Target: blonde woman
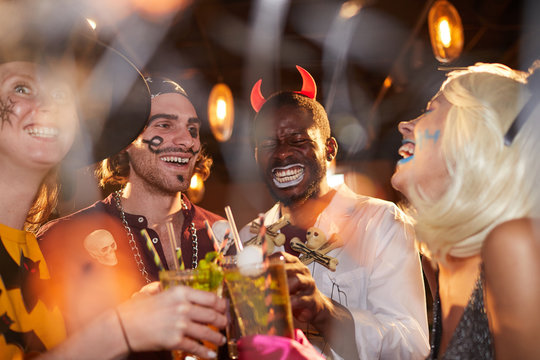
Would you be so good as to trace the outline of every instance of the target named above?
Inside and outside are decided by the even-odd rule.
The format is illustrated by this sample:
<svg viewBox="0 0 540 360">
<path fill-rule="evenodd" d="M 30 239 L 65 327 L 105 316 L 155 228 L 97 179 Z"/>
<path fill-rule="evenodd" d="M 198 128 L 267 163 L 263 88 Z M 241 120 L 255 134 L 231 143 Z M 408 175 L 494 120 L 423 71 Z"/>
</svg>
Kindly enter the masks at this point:
<svg viewBox="0 0 540 360">
<path fill-rule="evenodd" d="M 540 281 L 540 240 L 539 229 L 533 218 L 538 216 L 539 192 L 536 183 L 540 175 L 537 155 L 540 151 L 538 117 L 533 111 L 537 99 L 526 86 L 527 75 L 499 64 L 479 64 L 466 70 L 451 72 L 439 91 L 428 104 L 425 113 L 413 120 L 399 123 L 399 129 L 403 136 L 403 144 L 398 151 L 402 157 L 392 178 L 392 185 L 409 199 L 421 248 L 435 268 L 425 267 L 427 273 L 433 273 L 434 321 L 430 359 L 540 359 L 540 346 L 536 338 L 540 327 Z"/>
</svg>

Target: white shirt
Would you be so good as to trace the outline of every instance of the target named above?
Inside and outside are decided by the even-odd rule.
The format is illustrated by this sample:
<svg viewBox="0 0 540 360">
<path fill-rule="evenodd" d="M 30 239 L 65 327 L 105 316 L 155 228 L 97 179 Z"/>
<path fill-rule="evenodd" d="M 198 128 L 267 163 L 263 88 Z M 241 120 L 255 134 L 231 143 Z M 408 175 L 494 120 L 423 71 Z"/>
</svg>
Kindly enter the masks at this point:
<svg viewBox="0 0 540 360">
<path fill-rule="evenodd" d="M 415 247 L 413 230 L 405 215 L 393 203 L 386 201 L 356 194 L 345 185 L 341 185 L 329 204 L 318 216 L 315 226 L 324 232 L 328 240 L 336 232 L 346 244 L 342 247 L 331 251 L 327 254 L 339 260 L 335 273 L 315 262 L 308 265 L 317 286 L 323 294 L 346 307 L 354 318 L 356 343 L 360 359 L 424 359 L 429 351 L 429 346 L 425 296 L 420 260 Z M 280 219 L 280 204 L 278 203 L 265 214 L 264 222 L 267 227 Z M 320 348 L 328 358 L 342 359 L 338 354 L 314 338 L 307 337 L 312 344 Z M 249 223 L 240 231 L 240 237 L 244 242 L 255 235 L 249 233 Z M 284 251 L 284 247 L 278 247 L 273 251 Z"/>
</svg>

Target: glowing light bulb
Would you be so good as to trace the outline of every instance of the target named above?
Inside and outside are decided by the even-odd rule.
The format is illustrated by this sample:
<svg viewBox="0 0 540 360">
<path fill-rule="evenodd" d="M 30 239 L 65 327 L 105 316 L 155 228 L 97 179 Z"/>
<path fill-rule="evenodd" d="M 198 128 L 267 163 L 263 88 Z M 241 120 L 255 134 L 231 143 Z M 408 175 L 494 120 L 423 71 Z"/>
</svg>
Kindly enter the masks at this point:
<svg viewBox="0 0 540 360">
<path fill-rule="evenodd" d="M 451 31 L 450 26 L 447 19 L 442 19 L 439 23 L 439 33 L 440 39 L 444 47 L 448 48 L 450 46 L 452 38 L 451 37 Z"/>
<path fill-rule="evenodd" d="M 190 184 L 190 188 L 196 190 L 201 188 L 203 184 L 203 182 L 199 174 L 197 173 L 195 173 L 191 178 Z"/>
<path fill-rule="evenodd" d="M 342 4 L 339 14 L 343 19 L 349 19 L 359 13 L 362 7 L 361 5 L 358 1 L 350 0 Z"/>
<path fill-rule="evenodd" d="M 232 93 L 229 87 L 223 83 L 218 83 L 213 88 L 210 94 L 208 102 L 208 118 L 211 130 L 215 138 L 221 142 L 226 141 L 231 137 L 234 123 L 234 105 Z"/>
<path fill-rule="evenodd" d="M 383 84 L 384 87 L 386 88 L 390 88 L 392 86 L 392 82 L 393 82 L 391 77 L 389 76 L 387 76 L 384 81 Z"/>
<path fill-rule="evenodd" d="M 436 0 L 428 13 L 428 24 L 431 43 L 434 55 L 441 62 L 446 63 L 450 62 L 459 57 L 463 48 L 464 41 L 463 28 L 460 16 L 455 7 L 446 0 Z"/>
<path fill-rule="evenodd" d="M 187 189 L 187 194 L 190 199 L 193 203 L 197 203 L 201 201 L 204 195 L 205 189 L 204 182 L 200 174 L 196 172 L 195 172 L 191 178 L 190 182 L 190 186 L 188 190 Z"/>
<path fill-rule="evenodd" d="M 217 101 L 216 116 L 217 114 L 218 119 L 223 120 L 224 120 L 227 114 L 227 106 L 226 102 L 223 98 L 219 98 Z"/>
</svg>

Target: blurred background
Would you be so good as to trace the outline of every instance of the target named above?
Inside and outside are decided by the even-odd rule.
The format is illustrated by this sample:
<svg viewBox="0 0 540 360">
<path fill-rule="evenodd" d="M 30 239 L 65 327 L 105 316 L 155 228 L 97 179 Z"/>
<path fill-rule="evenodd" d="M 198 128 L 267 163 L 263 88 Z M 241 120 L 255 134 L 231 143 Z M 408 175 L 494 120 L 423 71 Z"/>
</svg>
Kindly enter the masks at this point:
<svg viewBox="0 0 540 360">
<path fill-rule="evenodd" d="M 317 98 L 327 109 L 333 132 L 339 143 L 339 155 L 332 165 L 332 183 L 346 182 L 356 192 L 399 202 L 399 195 L 392 190 L 389 180 L 397 160 L 401 137 L 397 130 L 397 122 L 417 117 L 439 87 L 448 71 L 479 62 L 499 62 L 525 71 L 537 56 L 538 47 L 535 41 L 539 34 L 538 5 L 535 0 L 184 0 L 94 0 L 80 3 L 80 11 L 92 24 L 100 37 L 127 55 L 144 72 L 164 75 L 177 81 L 186 89 L 203 123 L 201 138 L 215 162 L 209 179 L 190 190 L 190 197 L 202 207 L 224 216 L 225 205 L 231 205 L 238 226 L 242 226 L 274 203 L 258 175 L 250 135 L 251 122 L 255 114 L 249 103 L 251 88 L 259 78 L 263 78 L 262 92 L 266 97 L 277 90 L 299 90 L 303 82 L 294 65 L 300 65 L 311 73 L 318 86 Z M 91 168 L 81 172 L 74 196 L 65 197 L 60 209 L 61 215 L 86 206 L 102 197 L 93 181 Z"/>
</svg>

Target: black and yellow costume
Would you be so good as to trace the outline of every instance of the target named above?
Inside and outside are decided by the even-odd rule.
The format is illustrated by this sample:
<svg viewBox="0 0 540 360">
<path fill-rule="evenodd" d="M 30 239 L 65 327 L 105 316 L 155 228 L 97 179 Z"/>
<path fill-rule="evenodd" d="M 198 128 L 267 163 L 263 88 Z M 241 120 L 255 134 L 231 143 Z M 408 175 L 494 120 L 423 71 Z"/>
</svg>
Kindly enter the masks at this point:
<svg viewBox="0 0 540 360">
<path fill-rule="evenodd" d="M 59 310 L 50 300 L 48 288 L 49 273 L 41 251 L 34 235 L 28 232 L 11 228 L 0 223 L 0 359 L 22 359 L 33 354 L 46 351 L 64 340 L 66 335 L 63 319 Z"/>
</svg>

